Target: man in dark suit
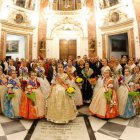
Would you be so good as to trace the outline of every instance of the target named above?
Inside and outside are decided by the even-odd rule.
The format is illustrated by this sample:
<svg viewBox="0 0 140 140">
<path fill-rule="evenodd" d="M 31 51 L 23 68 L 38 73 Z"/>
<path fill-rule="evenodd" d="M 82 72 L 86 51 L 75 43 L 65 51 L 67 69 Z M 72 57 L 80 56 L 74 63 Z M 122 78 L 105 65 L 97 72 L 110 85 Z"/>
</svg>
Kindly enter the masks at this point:
<svg viewBox="0 0 140 140">
<path fill-rule="evenodd" d="M 47 79 L 49 82 L 50 84 L 53 77 L 53 76 L 57 71 L 56 62 L 57 61 L 53 60 L 52 61 L 48 68 L 48 72 Z"/>
<path fill-rule="evenodd" d="M 101 72 L 102 64 L 98 56 L 96 58 L 95 56 L 94 64 L 94 68 L 95 76 L 98 77 L 96 76 L 101 75 Z"/>
</svg>

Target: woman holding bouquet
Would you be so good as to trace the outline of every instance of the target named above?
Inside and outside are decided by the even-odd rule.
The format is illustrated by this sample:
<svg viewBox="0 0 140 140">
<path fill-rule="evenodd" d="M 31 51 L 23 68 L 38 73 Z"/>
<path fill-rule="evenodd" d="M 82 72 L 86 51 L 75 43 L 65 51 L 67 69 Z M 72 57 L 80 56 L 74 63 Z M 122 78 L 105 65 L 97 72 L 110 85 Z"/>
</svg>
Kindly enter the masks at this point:
<svg viewBox="0 0 140 140">
<path fill-rule="evenodd" d="M 43 118 L 45 115 L 45 96 L 41 91 L 40 87 L 40 83 L 38 82 L 34 72 L 31 72 L 30 75 L 29 80 L 27 84 L 27 88 L 26 88 L 25 92 L 23 92 L 21 101 L 20 110 L 20 114 L 23 118 L 30 119 L 34 119 Z"/>
<path fill-rule="evenodd" d="M 120 117 L 125 118 L 130 118 L 136 115 L 136 110 L 134 106 L 133 107 L 133 103 L 131 97 L 130 98 L 129 93 L 131 90 L 131 86 L 133 86 L 132 81 L 132 76 L 129 69 L 127 67 L 124 71 L 124 75 L 122 81 L 121 80 L 121 85 L 118 89 L 117 92 L 119 104 L 119 111 Z"/>
<path fill-rule="evenodd" d="M 26 61 L 24 60 L 22 60 L 21 65 L 19 69 L 19 76 L 20 74 L 19 79 L 20 80 L 22 89 L 25 90 L 26 85 L 27 87 L 27 82 L 29 77 L 28 73 L 28 69 L 26 65 Z"/>
<path fill-rule="evenodd" d="M 74 120 L 76 118 L 77 112 L 76 107 L 73 100 L 70 96 L 66 94 L 66 89 L 67 89 L 69 85 L 68 84 L 68 76 L 65 72 L 64 74 L 63 66 L 62 64 L 58 64 L 58 74 L 56 74 L 53 78 L 51 82 L 52 83 L 51 87 L 51 91 L 50 95 L 47 100 L 47 111 L 46 116 L 47 120 L 48 120 L 55 123 L 67 123 L 71 120 Z"/>
<path fill-rule="evenodd" d="M 114 89 L 113 88 L 113 79 L 111 77 L 111 72 L 110 70 L 106 70 L 104 73 L 104 78 L 103 85 L 98 91 L 93 98 L 93 99 L 89 107 L 90 112 L 94 115 L 100 118 L 114 118 L 118 116 L 119 115 L 118 110 L 118 100 Z"/>
<path fill-rule="evenodd" d="M 86 62 L 85 65 L 85 67 L 82 71 L 83 78 L 84 82 L 82 86 L 82 89 L 81 90 L 83 95 L 83 99 L 85 103 L 90 103 L 91 102 L 92 94 L 93 96 L 93 91 L 91 83 L 90 84 L 90 79 L 94 77 L 94 73 L 92 69 L 90 67 L 88 62 Z"/>
<path fill-rule="evenodd" d="M 12 71 L 11 76 L 12 77 L 9 77 L 8 83 L 7 88 L 8 86 L 8 90 L 7 94 L 4 95 L 4 115 L 10 118 L 18 118 L 20 117 L 19 112 L 19 107 L 20 105 L 22 92 L 20 83 L 18 77 L 17 79 L 17 75 L 16 71 Z"/>
<path fill-rule="evenodd" d="M 50 85 L 47 79 L 46 78 L 45 74 L 45 70 L 43 66 L 43 61 L 41 60 L 39 60 L 38 65 L 35 69 L 35 71 L 37 75 L 37 79 L 40 84 L 40 87 L 43 94 L 47 97 L 48 95 L 49 90 L 50 92 Z"/>
<path fill-rule="evenodd" d="M 70 58 L 68 61 L 68 64 L 66 68 L 65 69 L 66 72 L 69 77 L 69 85 L 75 88 L 76 89 L 76 93 L 73 98 L 74 98 L 74 99 L 76 106 L 80 106 L 83 105 L 82 93 L 81 92 L 80 88 L 75 82 L 75 74 L 74 73 L 76 72 L 76 68 L 72 65 L 72 61 Z"/>
<path fill-rule="evenodd" d="M 5 74 L 4 75 L 3 70 L 1 66 L 0 68 L 0 113 L 3 112 L 3 102 L 4 96 L 7 92 L 7 86 L 6 88 L 7 84 L 7 80 Z"/>
</svg>

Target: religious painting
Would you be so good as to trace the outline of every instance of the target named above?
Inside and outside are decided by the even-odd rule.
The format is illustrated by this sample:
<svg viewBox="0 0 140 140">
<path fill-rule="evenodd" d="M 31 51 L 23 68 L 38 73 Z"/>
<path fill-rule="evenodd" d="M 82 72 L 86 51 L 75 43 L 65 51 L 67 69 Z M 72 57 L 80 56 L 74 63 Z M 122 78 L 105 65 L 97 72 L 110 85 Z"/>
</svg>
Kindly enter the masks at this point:
<svg viewBox="0 0 140 140">
<path fill-rule="evenodd" d="M 115 39 L 111 39 L 112 52 L 126 52 L 127 50 L 127 40 L 121 40 Z"/>
<path fill-rule="evenodd" d="M 6 53 L 18 53 L 19 51 L 19 40 L 10 40 L 12 41 L 7 41 L 6 46 Z"/>
</svg>

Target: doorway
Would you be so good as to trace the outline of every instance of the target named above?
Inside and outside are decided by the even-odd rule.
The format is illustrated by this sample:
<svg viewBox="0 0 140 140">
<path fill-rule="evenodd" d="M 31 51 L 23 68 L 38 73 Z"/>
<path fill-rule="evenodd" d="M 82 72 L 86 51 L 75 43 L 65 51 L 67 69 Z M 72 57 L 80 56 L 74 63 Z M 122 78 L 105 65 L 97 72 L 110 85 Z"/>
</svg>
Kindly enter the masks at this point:
<svg viewBox="0 0 140 140">
<path fill-rule="evenodd" d="M 68 59 L 69 56 L 73 56 L 71 57 L 75 59 L 77 54 L 77 48 L 76 50 L 77 44 L 76 40 L 71 40 L 61 39 L 63 40 L 59 40 L 60 52 L 60 58 L 61 60 L 66 59 Z"/>
<path fill-rule="evenodd" d="M 128 56 L 129 52 L 128 36 L 128 34 L 126 33 L 121 33 L 123 34 L 110 35 L 109 38 L 109 42 L 110 50 L 109 48 L 110 52 L 110 59 L 111 57 L 122 58 L 120 57 L 124 55 Z"/>
<path fill-rule="evenodd" d="M 24 58 L 25 58 L 26 50 L 26 44 L 27 40 L 26 36 L 18 35 L 11 34 L 7 34 L 6 47 L 6 55 L 7 59 L 9 57 L 14 59 L 19 58 L 19 59 Z"/>
</svg>

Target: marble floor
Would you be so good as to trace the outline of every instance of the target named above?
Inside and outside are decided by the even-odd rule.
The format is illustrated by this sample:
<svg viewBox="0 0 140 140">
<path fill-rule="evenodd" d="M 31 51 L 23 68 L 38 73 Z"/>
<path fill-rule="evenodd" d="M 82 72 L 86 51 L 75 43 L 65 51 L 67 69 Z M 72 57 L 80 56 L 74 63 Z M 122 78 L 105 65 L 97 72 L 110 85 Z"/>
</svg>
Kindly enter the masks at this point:
<svg viewBox="0 0 140 140">
<path fill-rule="evenodd" d="M 32 121 L 33 120 L 26 120 L 22 119 L 18 120 L 12 120 L 7 118 L 2 115 L 0 115 L 0 140 L 140 140 L 140 116 L 137 116 L 131 119 L 127 119 L 127 120 L 119 118 L 112 119 L 108 120 L 104 120 L 94 117 L 88 112 L 88 108 L 85 106 L 79 109 L 79 114 L 76 119 L 68 124 L 61 125 L 57 125 L 53 123 L 48 122 L 44 119 Z"/>
</svg>

